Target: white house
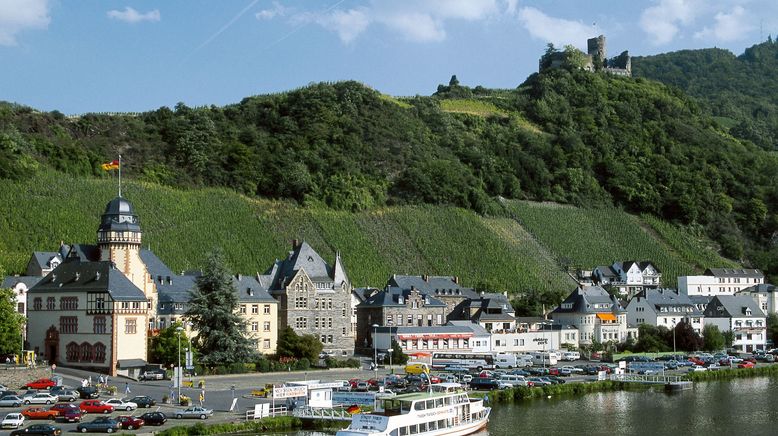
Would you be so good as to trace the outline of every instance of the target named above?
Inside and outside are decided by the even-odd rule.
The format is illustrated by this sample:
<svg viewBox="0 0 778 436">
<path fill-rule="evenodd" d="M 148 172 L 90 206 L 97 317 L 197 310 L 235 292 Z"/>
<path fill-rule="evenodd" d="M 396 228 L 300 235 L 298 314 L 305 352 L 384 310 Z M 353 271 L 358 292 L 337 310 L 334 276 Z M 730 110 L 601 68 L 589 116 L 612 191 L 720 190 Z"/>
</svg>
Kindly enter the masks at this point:
<svg viewBox="0 0 778 436">
<path fill-rule="evenodd" d="M 704 313 L 706 323 L 717 326 L 721 332 L 730 331 L 734 332 L 733 348 L 742 352 L 751 352 L 758 350 L 765 349 L 766 341 L 766 317 L 754 299 L 745 295 L 719 295 L 712 298 Z"/>
<path fill-rule="evenodd" d="M 778 313 L 778 295 L 776 295 L 778 289 L 775 285 L 763 283 L 746 288 L 739 292 L 738 295 L 747 295 L 756 300 L 760 308 L 765 314 Z"/>
<path fill-rule="evenodd" d="M 627 322 L 632 325 L 648 324 L 656 326 L 664 326 L 672 330 L 678 322 L 687 321 L 698 334 L 702 334 L 704 316 L 687 295 L 671 289 L 648 289 L 632 298 L 626 308 L 627 312 Z"/>
<path fill-rule="evenodd" d="M 578 287 L 550 314 L 553 320 L 562 325 L 570 325 L 576 327 L 579 332 L 578 343 L 588 345 L 595 341 L 602 342 L 623 342 L 627 340 L 628 334 L 626 312 L 615 297 L 610 295 L 601 286 L 590 286 L 588 287 Z"/>
<path fill-rule="evenodd" d="M 756 285 L 764 283 L 764 275 L 759 269 L 709 268 L 703 275 L 693 276 L 678 276 L 678 288 L 681 293 L 691 296 L 701 295 L 703 296 L 732 295 L 746 288 Z"/>
<path fill-rule="evenodd" d="M 645 289 L 655 288 L 661 286 L 661 273 L 657 267 L 650 261 L 626 261 L 624 262 L 615 262 L 609 266 L 599 266 L 594 269 L 591 274 L 591 281 L 593 284 L 617 290 L 620 295 L 631 296 Z"/>
<path fill-rule="evenodd" d="M 384 326 L 375 328 L 375 346 L 378 352 L 384 352 L 391 347 L 392 339 L 398 343 L 405 354 L 430 357 L 434 351 L 489 352 L 490 345 L 490 334 L 479 325 L 469 321 L 451 322 L 442 326 L 420 326 L 394 327 Z"/>
<path fill-rule="evenodd" d="M 539 322 L 521 323 L 525 327 L 521 327 L 511 331 L 492 332 L 491 339 L 491 351 L 498 353 L 525 353 L 561 349 L 563 344 L 567 347 L 575 349 L 579 344 L 579 334 L 578 329 L 570 325 L 563 325 L 538 318 Z"/>
</svg>

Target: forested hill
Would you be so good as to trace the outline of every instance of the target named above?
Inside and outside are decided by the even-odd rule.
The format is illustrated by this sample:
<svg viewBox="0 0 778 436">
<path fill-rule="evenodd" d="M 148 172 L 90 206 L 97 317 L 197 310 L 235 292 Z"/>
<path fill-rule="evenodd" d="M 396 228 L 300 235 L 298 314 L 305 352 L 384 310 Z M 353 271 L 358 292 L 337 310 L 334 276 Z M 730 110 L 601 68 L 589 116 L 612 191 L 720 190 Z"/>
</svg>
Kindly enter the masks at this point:
<svg viewBox="0 0 778 436">
<path fill-rule="evenodd" d="M 514 91 L 463 87 L 454 79 L 432 96 L 394 99 L 355 82 L 323 83 L 280 94 L 251 97 L 225 107 L 192 108 L 180 105 L 135 115 L 88 115 L 69 117 L 9 104 L 0 106 L 0 178 L 30 178 L 44 165 L 73 175 L 105 177 L 98 164 L 124 155 L 124 174 L 135 179 L 178 187 L 223 186 L 251 196 L 290 199 L 306 205 L 354 212 L 392 205 L 427 203 L 460 206 L 488 216 L 505 216 L 497 197 L 566 203 L 588 207 L 617 206 L 636 213 L 647 213 L 687 227 L 691 232 L 706 233 L 720 244 L 723 254 L 735 260 L 748 259 L 769 272 L 778 272 L 778 258 L 771 245 L 778 223 L 777 158 L 755 146 L 732 138 L 692 100 L 679 91 L 648 80 L 616 77 L 557 68 L 531 77 Z"/>
<path fill-rule="evenodd" d="M 726 129 L 735 137 L 746 139 L 768 150 L 778 150 L 778 44 L 770 38 L 766 42 L 752 46 L 739 56 L 722 49 L 686 50 L 653 56 L 632 58 L 633 74 L 637 77 L 645 77 L 678 87 L 701 101 L 705 109 Z"/>
</svg>

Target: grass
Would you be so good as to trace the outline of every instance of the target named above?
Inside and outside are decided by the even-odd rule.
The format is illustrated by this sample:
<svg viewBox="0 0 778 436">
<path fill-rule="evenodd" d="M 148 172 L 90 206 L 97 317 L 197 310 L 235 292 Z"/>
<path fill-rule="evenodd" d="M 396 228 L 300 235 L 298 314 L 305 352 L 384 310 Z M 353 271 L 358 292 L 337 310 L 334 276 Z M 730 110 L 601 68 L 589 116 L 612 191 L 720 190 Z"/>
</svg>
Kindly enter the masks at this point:
<svg viewBox="0 0 778 436">
<path fill-rule="evenodd" d="M 440 101 L 441 111 L 453 113 L 462 113 L 484 117 L 496 116 L 499 117 L 508 117 L 508 112 L 498 108 L 497 106 L 492 103 L 485 101 L 470 99 L 445 99 Z"/>
</svg>

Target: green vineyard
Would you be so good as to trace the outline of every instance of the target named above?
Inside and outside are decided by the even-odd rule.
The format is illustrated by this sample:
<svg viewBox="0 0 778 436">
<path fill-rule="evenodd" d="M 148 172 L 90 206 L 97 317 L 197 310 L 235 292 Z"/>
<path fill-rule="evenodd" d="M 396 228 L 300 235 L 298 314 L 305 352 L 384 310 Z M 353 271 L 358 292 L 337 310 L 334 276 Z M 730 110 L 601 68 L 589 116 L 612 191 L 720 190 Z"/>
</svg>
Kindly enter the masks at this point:
<svg viewBox="0 0 778 436">
<path fill-rule="evenodd" d="M 354 285 L 382 287 L 391 274 L 430 274 L 459 276 L 464 284 L 513 293 L 532 289 L 567 292 L 575 285 L 564 269 L 570 266 L 590 266 L 632 259 L 652 259 L 672 284 L 677 276 L 712 266 L 733 265 L 707 247 L 672 226 L 656 220 L 638 218 L 615 209 L 587 210 L 564 206 L 514 201 L 505 202 L 511 217 L 483 217 L 462 208 L 425 206 L 392 207 L 356 213 L 302 207 L 290 202 L 251 199 L 223 189 L 183 190 L 130 181 L 124 184 L 123 193 L 135 206 L 144 232 L 144 247 L 150 248 L 175 271 L 198 269 L 207 252 L 218 246 L 225 250 L 230 267 L 236 272 L 251 274 L 264 272 L 276 258 L 286 257 L 292 239 L 305 239 L 330 263 L 339 250 Z M 117 194 L 115 180 L 74 178 L 48 171 L 26 182 L 0 181 L 0 264 L 8 273 L 22 273 L 32 251 L 54 251 L 62 241 L 66 243 L 94 243 L 99 217 L 106 203 Z"/>
</svg>

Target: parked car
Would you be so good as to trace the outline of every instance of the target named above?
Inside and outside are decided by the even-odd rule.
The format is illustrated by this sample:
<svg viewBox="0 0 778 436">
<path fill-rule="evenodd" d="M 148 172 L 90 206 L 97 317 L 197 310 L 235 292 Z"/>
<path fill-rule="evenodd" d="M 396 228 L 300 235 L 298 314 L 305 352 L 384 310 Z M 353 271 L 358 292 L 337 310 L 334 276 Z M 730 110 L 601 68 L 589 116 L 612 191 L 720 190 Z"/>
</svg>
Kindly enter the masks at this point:
<svg viewBox="0 0 778 436">
<path fill-rule="evenodd" d="M 192 418 L 202 419 L 206 419 L 213 414 L 213 410 L 197 406 L 193 406 L 183 410 L 176 411 L 175 415 L 177 419 Z"/>
<path fill-rule="evenodd" d="M 159 369 L 161 370 L 152 370 L 146 371 L 140 375 L 139 380 L 143 381 L 150 380 L 164 380 L 166 377 L 166 371 Z"/>
<path fill-rule="evenodd" d="M 121 430 L 121 426 L 117 420 L 109 417 L 98 417 L 91 421 L 79 423 L 76 429 L 79 432 L 103 432 L 112 433 L 115 431 Z"/>
<path fill-rule="evenodd" d="M 19 407 L 24 402 L 19 396 L 13 395 L 7 395 L 0 398 L 0 406 L 5 407 Z"/>
<path fill-rule="evenodd" d="M 167 416 L 162 412 L 147 412 L 139 417 L 144 420 L 145 424 L 150 425 L 162 426 L 167 420 Z"/>
<path fill-rule="evenodd" d="M 698 366 L 697 365 L 690 367 L 688 370 L 688 372 L 702 372 L 707 371 L 707 368 L 703 366 Z"/>
<path fill-rule="evenodd" d="M 34 404 L 44 404 L 48 405 L 58 402 L 58 397 L 51 394 L 47 392 L 37 393 L 31 397 L 27 397 L 23 398 L 23 402 L 25 405 Z"/>
<path fill-rule="evenodd" d="M 59 402 L 73 402 L 78 399 L 79 399 L 80 395 L 77 391 L 71 389 L 67 390 L 52 390 L 50 394 L 57 396 Z"/>
<path fill-rule="evenodd" d="M 542 379 L 544 378 L 538 377 L 531 377 L 527 378 L 527 381 L 531 382 L 536 386 L 541 386 L 550 385 L 553 383 L 550 381 Z"/>
<path fill-rule="evenodd" d="M 61 428 L 48 424 L 34 424 L 22 429 L 16 430 L 10 433 L 10 436 L 59 436 L 61 433 Z"/>
<path fill-rule="evenodd" d="M 132 430 L 137 429 L 143 426 L 145 422 L 142 418 L 131 416 L 126 415 L 122 415 L 117 418 L 122 429 Z"/>
<path fill-rule="evenodd" d="M 31 419 L 49 419 L 51 420 L 56 419 L 59 414 L 59 412 L 55 410 L 50 410 L 46 408 L 39 406 L 33 406 L 25 409 L 21 412 L 26 418 Z"/>
<path fill-rule="evenodd" d="M 8 413 L 3 419 L 0 423 L 0 427 L 3 429 L 7 429 L 9 428 L 13 429 L 17 429 L 21 427 L 24 423 L 25 419 L 25 415 L 18 413 Z"/>
<path fill-rule="evenodd" d="M 85 387 L 80 387 L 76 389 L 81 399 L 94 399 L 99 397 L 99 391 L 96 387 L 92 386 L 87 386 Z"/>
<path fill-rule="evenodd" d="M 68 422 L 80 422 L 82 417 L 82 413 L 78 406 L 68 403 L 60 403 L 51 407 L 49 410 L 54 410 L 58 412 L 58 419 Z"/>
<path fill-rule="evenodd" d="M 80 410 L 85 413 L 102 413 L 106 414 L 110 413 L 114 411 L 114 407 L 110 405 L 106 404 L 102 401 L 98 400 L 87 400 L 82 402 L 79 406 Z"/>
<path fill-rule="evenodd" d="M 50 379 L 42 378 L 28 383 L 23 386 L 24 387 L 32 389 L 48 389 L 52 387 L 56 386 L 56 383 Z"/>
<path fill-rule="evenodd" d="M 752 362 L 748 361 L 743 361 L 736 366 L 739 368 L 754 368 L 755 366 L 756 365 Z"/>
<path fill-rule="evenodd" d="M 487 377 L 474 377 L 469 383 L 470 389 L 481 390 L 488 390 L 499 389 L 500 385 L 495 379 Z"/>
<path fill-rule="evenodd" d="M 356 387 L 354 390 L 358 392 L 367 392 L 369 389 L 369 383 L 366 381 L 361 381 L 357 382 Z"/>
<path fill-rule="evenodd" d="M 148 408 L 156 405 L 156 401 L 148 396 L 136 396 L 125 400 L 137 404 L 138 407 Z"/>
<path fill-rule="evenodd" d="M 124 399 L 114 398 L 103 401 L 106 402 L 104 403 L 114 407 L 114 410 L 121 410 L 130 411 L 134 410 L 138 408 L 138 404 Z"/>
</svg>

